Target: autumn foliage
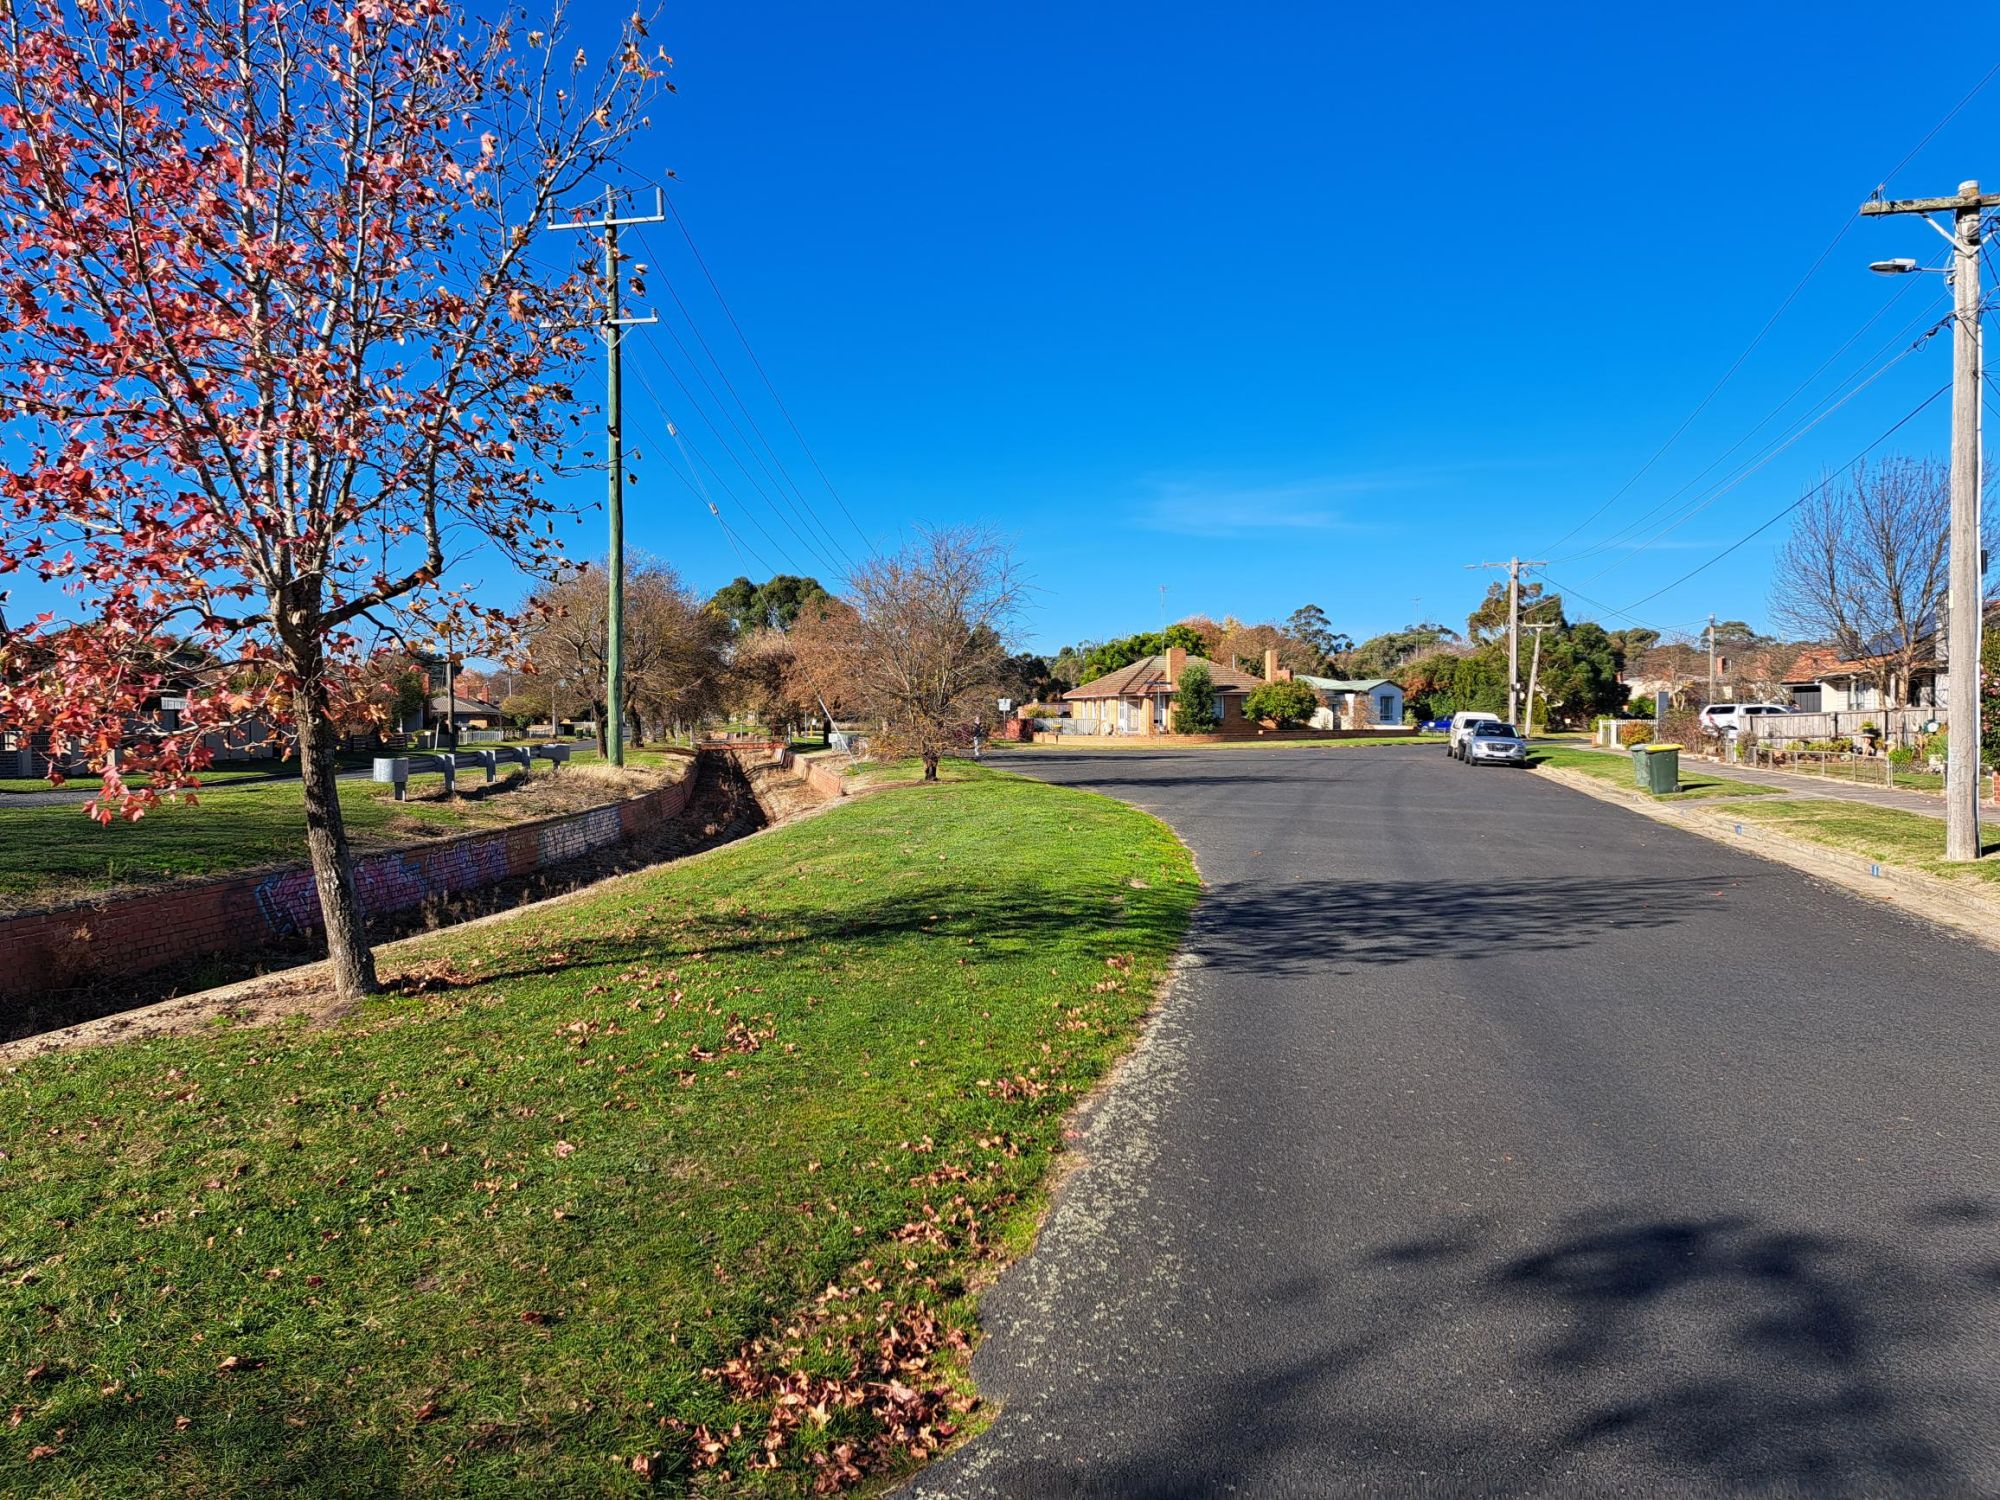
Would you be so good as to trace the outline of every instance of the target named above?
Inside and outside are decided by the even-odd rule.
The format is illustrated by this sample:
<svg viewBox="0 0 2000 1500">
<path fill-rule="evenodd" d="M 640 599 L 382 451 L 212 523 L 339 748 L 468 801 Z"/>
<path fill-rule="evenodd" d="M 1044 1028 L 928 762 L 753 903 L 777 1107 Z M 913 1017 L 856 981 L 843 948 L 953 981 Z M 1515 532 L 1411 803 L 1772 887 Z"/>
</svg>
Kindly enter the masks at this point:
<svg viewBox="0 0 2000 1500">
<path fill-rule="evenodd" d="M 22 571 L 67 592 L 69 603 L 15 628 L 36 668 L 0 688 L 0 720 L 153 774 L 142 792 L 106 766 L 98 816 L 133 816 L 198 773 L 217 729 L 253 717 L 295 736 L 306 780 L 310 845 L 335 948 L 359 935 L 341 911 L 347 847 L 331 785 L 332 724 L 357 712 L 363 662 L 381 641 L 426 633 L 447 615 L 465 642 L 493 612 L 448 587 L 450 566 L 475 549 L 541 574 L 558 566 L 545 479 L 566 467 L 577 408 L 568 380 L 588 341 L 585 283 L 548 274 L 528 256 L 538 226 L 578 198 L 637 125 L 660 64 L 642 56 L 636 19 L 614 56 L 594 62 L 550 32 L 469 20 L 443 0 L 226 7 L 204 0 L 153 9 L 116 1 L 14 0 L 0 18 L 0 388 L 17 440 L 0 475 L 0 575 Z M 213 665 L 175 687 L 188 701 L 171 732 L 152 713 L 169 642 Z"/>
</svg>

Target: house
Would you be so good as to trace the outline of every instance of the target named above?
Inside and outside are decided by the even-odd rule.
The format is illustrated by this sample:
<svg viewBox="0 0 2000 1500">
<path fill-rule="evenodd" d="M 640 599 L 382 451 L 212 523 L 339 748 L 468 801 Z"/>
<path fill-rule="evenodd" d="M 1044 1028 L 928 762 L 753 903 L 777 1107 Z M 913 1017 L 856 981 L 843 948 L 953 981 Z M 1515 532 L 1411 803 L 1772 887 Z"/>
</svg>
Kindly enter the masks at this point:
<svg viewBox="0 0 2000 1500">
<path fill-rule="evenodd" d="M 1165 652 L 1147 656 L 1062 694 L 1071 711 L 1069 733 L 1090 735 L 1151 737 L 1171 733 L 1171 714 L 1180 676 L 1186 666 L 1197 662 L 1208 667 L 1214 687 L 1217 730 L 1225 734 L 1253 733 L 1257 726 L 1243 715 L 1243 700 L 1259 683 L 1258 677 L 1190 654 L 1177 647 Z M 1276 672 L 1274 652 L 1267 654 L 1267 671 Z"/>
<path fill-rule="evenodd" d="M 1691 706 L 1709 701 L 1710 661 L 1706 646 L 1670 643 L 1649 648 L 1619 675 L 1631 700 L 1648 701 L 1664 691 L 1677 706 Z M 1714 658 L 1714 700 L 1720 702 L 1754 702 L 1782 697 L 1793 655 L 1788 651 L 1720 642 Z"/>
<path fill-rule="evenodd" d="M 1404 691 L 1399 685 L 1387 679 L 1345 680 L 1296 673 L 1293 679 L 1311 687 L 1319 697 L 1322 705 L 1309 722 L 1309 727 L 1317 729 L 1338 729 L 1356 724 L 1356 699 L 1366 699 L 1367 723 L 1382 725 L 1401 725 L 1404 717 Z"/>
<path fill-rule="evenodd" d="M 501 728 L 504 722 L 499 705 L 486 700 L 469 698 L 455 693 L 449 698 L 451 727 L 456 730 L 477 729 L 483 730 Z M 438 692 L 430 699 L 430 722 L 439 726 L 445 722 L 447 710 L 447 695 Z"/>
</svg>

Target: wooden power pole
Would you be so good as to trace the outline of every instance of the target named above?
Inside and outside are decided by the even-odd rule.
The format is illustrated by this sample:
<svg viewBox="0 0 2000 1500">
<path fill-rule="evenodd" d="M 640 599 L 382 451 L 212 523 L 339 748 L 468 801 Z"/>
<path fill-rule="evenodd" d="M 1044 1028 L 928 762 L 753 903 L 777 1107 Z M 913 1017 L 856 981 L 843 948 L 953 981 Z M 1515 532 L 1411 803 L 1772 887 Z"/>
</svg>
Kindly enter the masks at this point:
<svg viewBox="0 0 2000 1500">
<path fill-rule="evenodd" d="M 1520 597 L 1519 585 L 1521 568 L 1545 566 L 1545 561 L 1525 560 L 1514 557 L 1505 562 L 1486 562 L 1466 566 L 1471 569 L 1504 568 L 1508 570 L 1509 628 L 1508 723 L 1518 724 L 1520 690 L 1519 673 Z"/>
<path fill-rule="evenodd" d="M 608 538 L 607 557 L 606 722 L 603 728 L 607 760 L 614 765 L 624 765 L 623 711 L 624 562 L 622 416 L 622 345 L 624 328 L 657 322 L 657 315 L 627 319 L 620 314 L 620 259 L 618 233 L 620 226 L 664 222 L 663 190 L 655 190 L 661 196 L 657 211 L 649 215 L 619 217 L 616 212 L 616 191 L 606 186 L 603 218 L 589 221 L 549 221 L 551 230 L 603 230 L 604 242 L 605 306 L 601 326 L 607 349 L 607 500 Z"/>
<path fill-rule="evenodd" d="M 1525 628 L 1534 632 L 1534 641 L 1525 704 L 1525 721 L 1518 726 L 1524 739 L 1532 737 L 1539 664 L 1543 632 L 1555 627 L 1554 622 L 1529 623 Z"/>
<path fill-rule="evenodd" d="M 1711 613 L 1708 618 L 1707 635 L 1708 673 L 1707 704 L 1716 703 L 1716 677 L 1717 673 L 1716 658 L 1715 616 Z"/>
<path fill-rule="evenodd" d="M 1950 213 L 1954 219 L 1951 233 L 1928 221 L 1953 243 L 1951 274 L 1954 291 L 1954 360 L 1950 468 L 1950 539 L 1946 660 L 1949 700 L 1947 705 L 1946 858 L 1953 861 L 1976 861 L 1980 856 L 1979 800 L 1982 597 L 1981 516 L 1981 280 L 1979 254 L 1983 211 L 2000 205 L 2000 195 L 1982 195 L 1977 180 L 1963 181 L 1955 197 L 1905 200 L 1870 200 L 1859 209 L 1863 216 Z"/>
</svg>

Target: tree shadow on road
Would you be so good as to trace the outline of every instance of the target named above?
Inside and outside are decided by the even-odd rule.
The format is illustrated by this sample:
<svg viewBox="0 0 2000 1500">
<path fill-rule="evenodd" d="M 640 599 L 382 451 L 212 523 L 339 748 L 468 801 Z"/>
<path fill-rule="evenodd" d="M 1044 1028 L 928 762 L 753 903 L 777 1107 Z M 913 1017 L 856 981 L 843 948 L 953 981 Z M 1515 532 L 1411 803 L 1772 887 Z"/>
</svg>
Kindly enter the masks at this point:
<svg viewBox="0 0 2000 1500">
<path fill-rule="evenodd" d="M 1253 1310 L 1235 1348 L 1305 1351 L 1246 1361 L 1246 1371 L 1201 1390 L 1164 1441 L 1127 1442 L 1061 1466 L 1009 1466 L 1006 1417 L 982 1443 L 996 1445 L 998 1483 L 1041 1494 L 1187 1497 L 1282 1488 L 1309 1474 L 1322 1493 L 1639 1494 L 1853 1496 L 1990 1494 L 2000 1490 L 2000 1457 L 1991 1438 L 2000 1397 L 1986 1334 L 2000 1309 L 2000 1281 L 1992 1267 L 1993 1204 L 1963 1198 L 1919 1206 L 1885 1239 L 1765 1220 L 1751 1213 L 1686 1214 L 1620 1207 L 1578 1216 L 1527 1246 L 1492 1220 L 1469 1216 L 1230 1298 Z M 1064 1413 L 1070 1431 L 1114 1430 L 1141 1390 L 1111 1385 Z"/>
</svg>

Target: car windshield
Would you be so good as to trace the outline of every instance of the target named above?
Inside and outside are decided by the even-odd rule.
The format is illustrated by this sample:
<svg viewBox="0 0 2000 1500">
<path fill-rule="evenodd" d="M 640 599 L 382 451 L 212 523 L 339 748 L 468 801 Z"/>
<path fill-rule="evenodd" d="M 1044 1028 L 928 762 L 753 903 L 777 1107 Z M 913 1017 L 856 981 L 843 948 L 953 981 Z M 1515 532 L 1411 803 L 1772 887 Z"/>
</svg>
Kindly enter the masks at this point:
<svg viewBox="0 0 2000 1500">
<path fill-rule="evenodd" d="M 1510 723 L 1488 721 L 1477 724 L 1472 731 L 1479 736 L 1494 736 L 1515 737 L 1515 729 Z"/>
</svg>

